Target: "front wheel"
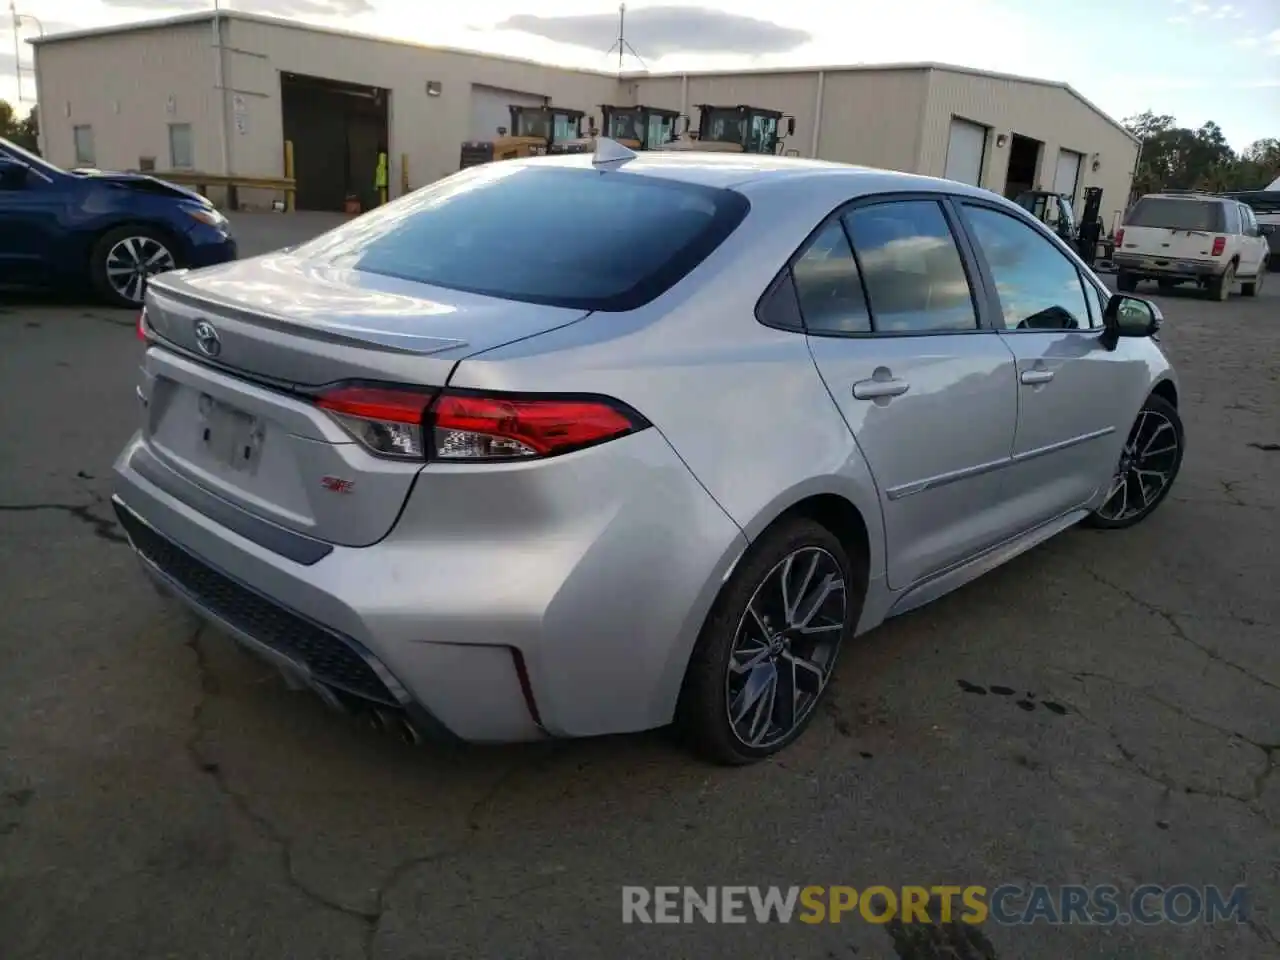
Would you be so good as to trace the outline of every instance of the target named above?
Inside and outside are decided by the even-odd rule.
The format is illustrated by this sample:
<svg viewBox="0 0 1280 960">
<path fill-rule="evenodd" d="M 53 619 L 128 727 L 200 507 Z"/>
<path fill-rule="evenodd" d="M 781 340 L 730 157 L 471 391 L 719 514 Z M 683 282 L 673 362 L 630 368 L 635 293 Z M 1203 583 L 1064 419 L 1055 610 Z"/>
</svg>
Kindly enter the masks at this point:
<svg viewBox="0 0 1280 960">
<path fill-rule="evenodd" d="M 1246 297 L 1255 297 L 1262 289 L 1265 276 L 1269 269 L 1269 263 L 1264 260 L 1260 267 L 1256 276 L 1252 281 L 1242 282 L 1242 295 Z"/>
<path fill-rule="evenodd" d="M 782 522 L 758 540 L 719 595 L 691 656 L 677 711 L 677 728 L 697 751 L 715 762 L 738 766 L 774 755 L 800 736 L 811 720 L 829 681 L 842 643 L 852 635 L 861 611 L 865 577 L 833 532 L 809 518 L 798 517 Z"/>
<path fill-rule="evenodd" d="M 1088 525 L 1104 529 L 1119 529 L 1133 526 L 1149 516 L 1166 497 L 1180 469 L 1184 447 L 1184 428 L 1177 409 L 1165 399 L 1153 394 L 1146 401 L 1129 433 L 1104 501 L 1085 521 Z"/>
<path fill-rule="evenodd" d="M 178 265 L 172 241 L 160 232 L 146 226 L 124 226 L 108 232 L 99 239 L 91 252 L 90 265 L 90 277 L 97 294 L 115 306 L 137 308 L 143 304 L 147 280 L 153 275 L 175 269 Z"/>
</svg>

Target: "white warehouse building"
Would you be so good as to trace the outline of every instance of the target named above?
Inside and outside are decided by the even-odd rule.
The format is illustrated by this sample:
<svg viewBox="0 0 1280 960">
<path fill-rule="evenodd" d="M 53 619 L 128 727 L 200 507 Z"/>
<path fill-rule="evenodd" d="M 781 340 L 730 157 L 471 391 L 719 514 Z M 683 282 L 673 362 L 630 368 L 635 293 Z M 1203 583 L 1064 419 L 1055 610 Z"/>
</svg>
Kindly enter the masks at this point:
<svg viewBox="0 0 1280 960">
<path fill-rule="evenodd" d="M 671 74 L 595 72 L 344 33 L 241 12 L 205 13 L 34 39 L 43 154 L 58 165 L 281 178 L 285 173 L 285 140 L 292 142 L 299 209 L 340 209 L 345 195 L 372 190 L 378 151 L 388 152 L 391 196 L 455 172 L 464 140 L 493 139 L 496 127 L 508 125 L 508 105 L 552 104 L 596 115 L 601 104 L 661 106 L 695 118 L 698 105 L 751 105 L 795 117 L 795 133 L 785 141 L 787 153 L 958 179 L 1010 196 L 1024 189 L 1045 189 L 1071 196 L 1079 216 L 1086 187 L 1102 188 L 1102 222 L 1110 227 L 1128 202 L 1139 142 L 1120 125 L 1067 85 L 931 63 Z"/>
</svg>

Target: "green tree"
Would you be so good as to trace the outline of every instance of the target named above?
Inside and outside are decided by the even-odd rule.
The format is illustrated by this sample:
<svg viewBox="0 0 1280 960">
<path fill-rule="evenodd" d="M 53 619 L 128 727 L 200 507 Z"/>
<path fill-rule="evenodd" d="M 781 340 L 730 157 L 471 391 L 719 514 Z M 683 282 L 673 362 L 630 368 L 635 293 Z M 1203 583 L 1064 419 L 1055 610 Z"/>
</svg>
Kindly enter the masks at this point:
<svg viewBox="0 0 1280 960">
<path fill-rule="evenodd" d="M 25 119 L 19 119 L 12 105 L 0 99 L 0 136 L 13 142 L 32 152 L 38 152 L 38 117 L 37 108 L 33 106 Z"/>
<path fill-rule="evenodd" d="M 1196 189 L 1214 192 L 1260 189 L 1270 183 L 1280 171 L 1280 140 L 1270 138 L 1257 141 L 1238 155 L 1233 151 L 1219 125 L 1210 120 L 1197 129 L 1176 126 L 1175 118 L 1148 110 L 1125 120 L 1124 126 L 1141 141 L 1141 154 L 1133 185 L 1134 196 L 1165 189 Z"/>
</svg>

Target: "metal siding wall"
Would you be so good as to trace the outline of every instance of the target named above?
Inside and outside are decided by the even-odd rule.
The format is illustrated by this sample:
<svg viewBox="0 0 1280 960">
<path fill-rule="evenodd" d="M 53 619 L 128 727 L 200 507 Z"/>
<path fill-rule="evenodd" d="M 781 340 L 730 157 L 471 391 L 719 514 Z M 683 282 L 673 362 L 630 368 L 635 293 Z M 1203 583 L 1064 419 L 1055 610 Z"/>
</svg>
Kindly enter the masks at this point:
<svg viewBox="0 0 1280 960">
<path fill-rule="evenodd" d="M 927 86 L 925 71 L 920 70 L 852 70 L 826 72 L 818 156 L 822 159 L 908 172 L 915 171 Z"/>
<path fill-rule="evenodd" d="M 1037 179 L 1046 190 L 1052 187 L 1060 148 L 1084 154 L 1075 202 L 1077 215 L 1082 211 L 1084 190 L 1091 185 L 1103 188 L 1102 216 L 1105 228 L 1110 228 L 1114 214 L 1126 206 L 1138 144 L 1079 99 L 1062 88 L 1007 79 L 985 77 L 944 70 L 932 70 L 929 79 L 919 172 L 931 176 L 943 176 L 951 117 L 957 116 L 993 127 L 981 185 L 1000 194 L 1004 188 L 1010 146 L 997 147 L 994 138 L 1016 132 L 1044 142 Z M 1092 156 L 1099 153 L 1100 169 L 1092 172 Z"/>
<path fill-rule="evenodd" d="M 216 117 L 212 31 L 210 24 L 194 24 L 37 45 L 40 77 L 40 116 L 48 158 L 57 165 L 75 166 L 72 127 L 85 124 L 93 126 L 97 166 L 104 168 L 134 169 L 142 156 L 155 156 L 158 171 L 169 168 L 168 123 L 189 123 L 192 127 L 195 167 L 205 170 L 217 170 L 220 159 Z"/>
<path fill-rule="evenodd" d="M 233 165 L 239 173 L 278 177 L 283 170 L 279 74 L 282 70 L 390 89 L 390 181 L 393 197 L 399 193 L 401 153 L 409 154 L 410 187 L 416 188 L 457 171 L 461 145 L 471 133 L 471 87 L 473 83 L 549 96 L 552 103 L 597 114 L 599 103 L 617 102 L 619 83 L 614 77 L 360 38 L 232 19 L 229 45 L 254 53 L 229 56 L 229 85 L 263 94 L 246 98 L 251 113 L 249 134 L 233 136 Z M 442 83 L 441 96 L 429 97 L 424 91 L 428 80 Z"/>
</svg>

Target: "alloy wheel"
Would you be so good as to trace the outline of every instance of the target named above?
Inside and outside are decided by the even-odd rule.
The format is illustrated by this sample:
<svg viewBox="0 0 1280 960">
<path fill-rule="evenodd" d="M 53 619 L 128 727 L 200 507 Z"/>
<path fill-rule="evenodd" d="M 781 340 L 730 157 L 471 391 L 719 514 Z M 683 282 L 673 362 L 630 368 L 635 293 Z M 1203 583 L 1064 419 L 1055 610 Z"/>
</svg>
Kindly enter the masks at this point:
<svg viewBox="0 0 1280 960">
<path fill-rule="evenodd" d="M 107 281 L 113 290 L 123 299 L 137 303 L 142 301 L 148 277 L 176 268 L 176 262 L 171 252 L 158 240 L 145 236 L 125 237 L 110 248 L 106 258 L 105 271 Z"/>
<path fill-rule="evenodd" d="M 1125 521 L 1144 513 L 1156 504 L 1172 480 L 1179 464 L 1179 434 L 1171 419 L 1159 411 L 1144 408 L 1135 423 L 1122 451 L 1120 461 L 1104 502 L 1095 512 L 1101 519 L 1113 522 Z"/>
<path fill-rule="evenodd" d="M 770 747 L 789 737 L 808 717 L 828 681 L 845 631 L 848 609 L 844 573 L 833 555 L 823 548 L 810 546 L 795 550 L 772 568 L 755 590 L 738 625 L 730 651 L 726 690 L 726 707 L 733 735 L 744 745 L 757 749 Z"/>
</svg>

